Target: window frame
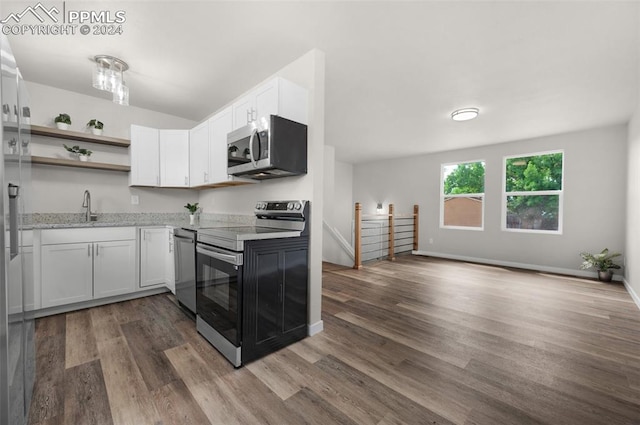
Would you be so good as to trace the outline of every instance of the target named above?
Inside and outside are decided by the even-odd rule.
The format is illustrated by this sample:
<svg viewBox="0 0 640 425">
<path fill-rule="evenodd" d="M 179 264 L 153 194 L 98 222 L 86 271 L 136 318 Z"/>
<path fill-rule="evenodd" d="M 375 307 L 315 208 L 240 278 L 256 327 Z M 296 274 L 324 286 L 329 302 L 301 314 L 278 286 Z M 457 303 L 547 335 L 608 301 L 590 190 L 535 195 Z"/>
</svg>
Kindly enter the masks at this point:
<svg viewBox="0 0 640 425">
<path fill-rule="evenodd" d="M 485 204 L 486 182 L 486 160 L 482 159 L 478 160 L 470 160 L 451 162 L 441 164 L 440 177 L 440 225 L 440 229 L 466 230 L 477 231 L 484 231 L 485 217 Z M 444 187 L 445 177 L 444 175 L 445 167 L 455 165 L 478 163 L 478 162 L 483 163 L 485 170 L 484 180 L 485 192 L 481 193 L 455 194 L 444 195 Z M 451 198 L 453 197 L 467 198 L 470 197 L 478 197 L 482 198 L 481 219 L 481 227 L 463 226 L 444 225 L 444 214 L 445 198 Z"/>
<path fill-rule="evenodd" d="M 503 156 L 502 171 L 501 230 L 507 232 L 535 234 L 563 235 L 563 225 L 565 177 L 565 173 L 566 155 L 563 149 L 552 150 Z M 506 192 L 506 168 L 508 159 L 549 155 L 558 153 L 562 154 L 562 167 L 561 190 L 528 191 Z M 507 227 L 507 196 L 558 196 L 558 230 L 553 230 L 519 229 Z"/>
</svg>

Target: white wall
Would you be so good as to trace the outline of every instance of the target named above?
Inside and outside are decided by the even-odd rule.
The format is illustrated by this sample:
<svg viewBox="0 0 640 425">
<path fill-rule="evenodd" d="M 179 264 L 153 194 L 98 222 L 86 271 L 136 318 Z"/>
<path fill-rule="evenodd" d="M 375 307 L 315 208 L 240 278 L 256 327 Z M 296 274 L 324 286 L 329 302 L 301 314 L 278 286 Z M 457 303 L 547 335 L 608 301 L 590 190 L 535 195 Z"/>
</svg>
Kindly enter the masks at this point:
<svg viewBox="0 0 640 425">
<path fill-rule="evenodd" d="M 640 308 L 640 167 L 638 166 L 640 163 L 640 102 L 629 124 L 627 162 L 627 198 L 626 221 L 626 243 L 625 252 L 627 260 L 625 270 L 625 280 L 627 288 L 634 298 L 635 302 Z"/>
<path fill-rule="evenodd" d="M 98 212 L 185 212 L 183 206 L 188 202 L 198 201 L 198 191 L 172 189 L 128 188 L 128 173 L 49 166 L 33 165 L 32 170 L 33 191 L 32 212 L 83 212 L 82 204 L 84 189 L 90 189 L 92 196 L 92 208 Z M 184 119 L 132 106 L 126 107 L 115 104 L 109 100 L 80 94 L 31 82 L 26 82 L 31 104 L 31 124 L 54 127 L 53 119 L 60 113 L 68 113 L 72 119 L 71 131 L 86 131 L 86 123 L 94 117 L 105 123 L 104 135 L 125 138 L 130 138 L 130 124 L 137 124 L 160 128 L 190 128 L 196 123 Z M 128 149 L 86 143 L 79 144 L 94 151 L 91 161 L 121 164 L 129 164 Z M 73 142 L 34 136 L 32 142 L 32 154 L 53 157 L 67 157 L 62 144 Z M 140 205 L 131 205 L 130 195 L 139 195 Z"/>
<path fill-rule="evenodd" d="M 312 334 L 322 329 L 321 313 L 322 267 L 323 172 L 324 132 L 324 109 L 325 65 L 324 52 L 313 50 L 264 80 L 277 76 L 287 79 L 309 90 L 308 164 L 308 171 L 306 175 L 263 181 L 256 184 L 224 188 L 201 192 L 199 200 L 204 212 L 252 214 L 256 202 L 260 200 L 289 199 L 306 199 L 311 201 L 310 256 L 310 276 L 309 317 Z"/>
<path fill-rule="evenodd" d="M 324 156 L 324 219 L 325 223 L 323 241 L 323 261 L 346 266 L 353 266 L 354 262 L 348 251 L 337 239 L 341 237 L 346 244 L 353 246 L 351 227 L 353 213 L 352 201 L 353 181 L 353 165 L 335 160 L 335 150 L 333 146 L 325 145 Z"/>
<path fill-rule="evenodd" d="M 419 250 L 441 256 L 523 266 L 529 265 L 536 269 L 579 274 L 580 251 L 599 251 L 604 247 L 623 252 L 625 241 L 625 210 L 627 155 L 626 145 L 627 129 L 625 125 L 609 127 L 475 148 L 358 165 L 354 169 L 354 200 L 363 203 L 363 213 L 374 213 L 376 202 L 383 202 L 386 210 L 389 202 L 394 203 L 398 213 L 411 213 L 413 204 L 420 204 L 420 221 Z M 564 201 L 563 235 L 517 233 L 501 231 L 501 200 L 503 156 L 532 153 L 563 148 L 565 154 Z M 485 231 L 441 229 L 439 225 L 440 164 L 466 160 L 486 160 L 485 191 Z"/>
</svg>

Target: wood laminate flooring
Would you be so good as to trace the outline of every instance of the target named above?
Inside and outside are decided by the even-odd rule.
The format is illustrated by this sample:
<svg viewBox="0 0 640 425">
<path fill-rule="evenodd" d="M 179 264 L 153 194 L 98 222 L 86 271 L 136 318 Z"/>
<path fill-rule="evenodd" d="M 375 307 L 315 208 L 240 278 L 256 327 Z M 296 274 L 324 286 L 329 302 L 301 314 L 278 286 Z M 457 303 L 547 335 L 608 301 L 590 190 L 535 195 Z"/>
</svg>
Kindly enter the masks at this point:
<svg viewBox="0 0 640 425">
<path fill-rule="evenodd" d="M 34 425 L 99 425 L 314 424 L 509 424 L 640 425 L 640 311 L 620 284 L 603 284 L 596 281 L 422 257 L 402 256 L 395 262 L 378 262 L 359 271 L 325 264 L 323 276 L 323 332 L 236 370 L 195 331 L 195 325 L 177 306 L 172 295 L 160 295 L 39 319 L 36 324 L 37 376 L 29 422 Z"/>
</svg>

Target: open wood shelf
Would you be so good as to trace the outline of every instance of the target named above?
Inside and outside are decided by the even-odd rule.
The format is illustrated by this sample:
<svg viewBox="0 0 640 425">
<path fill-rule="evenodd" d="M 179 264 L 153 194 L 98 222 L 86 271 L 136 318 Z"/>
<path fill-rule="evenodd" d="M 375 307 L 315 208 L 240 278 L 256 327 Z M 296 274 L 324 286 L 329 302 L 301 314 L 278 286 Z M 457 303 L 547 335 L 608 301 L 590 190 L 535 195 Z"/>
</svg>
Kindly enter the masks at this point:
<svg viewBox="0 0 640 425">
<path fill-rule="evenodd" d="M 34 164 L 61 166 L 81 168 L 112 171 L 129 172 L 132 168 L 127 165 L 122 165 L 102 163 L 74 160 L 55 158 L 36 156 L 31 156 L 31 163 Z"/>
<path fill-rule="evenodd" d="M 130 146 L 130 140 L 105 136 L 101 136 L 73 131 L 63 130 L 43 126 L 31 125 L 31 134 L 41 136 L 85 142 L 121 147 L 125 148 Z"/>
</svg>

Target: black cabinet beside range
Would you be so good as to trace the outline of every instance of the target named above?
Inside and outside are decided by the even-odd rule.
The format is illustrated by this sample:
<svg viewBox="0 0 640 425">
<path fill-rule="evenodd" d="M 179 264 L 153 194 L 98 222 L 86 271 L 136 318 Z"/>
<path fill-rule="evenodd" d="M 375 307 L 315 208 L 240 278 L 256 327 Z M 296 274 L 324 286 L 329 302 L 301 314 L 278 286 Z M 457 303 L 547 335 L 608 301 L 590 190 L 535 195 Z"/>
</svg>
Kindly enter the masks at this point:
<svg viewBox="0 0 640 425">
<path fill-rule="evenodd" d="M 243 284 L 242 347 L 242 362 L 247 363 L 304 338 L 307 334 L 308 255 L 308 236 L 302 236 L 298 238 L 247 242 L 245 249 L 245 264 Z"/>
</svg>

